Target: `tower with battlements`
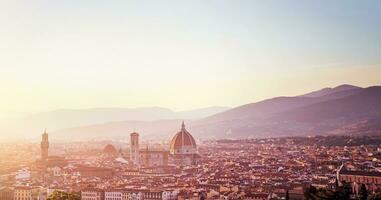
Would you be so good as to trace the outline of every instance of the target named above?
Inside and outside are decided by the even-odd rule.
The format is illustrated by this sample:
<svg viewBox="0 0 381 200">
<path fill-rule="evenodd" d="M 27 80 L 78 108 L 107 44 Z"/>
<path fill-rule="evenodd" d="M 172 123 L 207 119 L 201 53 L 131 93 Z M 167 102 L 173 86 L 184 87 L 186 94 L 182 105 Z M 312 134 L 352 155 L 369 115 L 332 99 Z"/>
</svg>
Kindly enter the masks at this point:
<svg viewBox="0 0 381 200">
<path fill-rule="evenodd" d="M 138 165 L 140 164 L 139 159 L 140 159 L 139 154 L 139 134 L 135 132 L 134 132 L 130 134 L 130 160 L 134 163 L 132 164 Z"/>
<path fill-rule="evenodd" d="M 46 131 L 46 129 L 42 135 L 41 148 L 41 158 L 42 160 L 46 160 L 48 158 L 49 154 L 49 140 L 48 135 Z"/>
</svg>

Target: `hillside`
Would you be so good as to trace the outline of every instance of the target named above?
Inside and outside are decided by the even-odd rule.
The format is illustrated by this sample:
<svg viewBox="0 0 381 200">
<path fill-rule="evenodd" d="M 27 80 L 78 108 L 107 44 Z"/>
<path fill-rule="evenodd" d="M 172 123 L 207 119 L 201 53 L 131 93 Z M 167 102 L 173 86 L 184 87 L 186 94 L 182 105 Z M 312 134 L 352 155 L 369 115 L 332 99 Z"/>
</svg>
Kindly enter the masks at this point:
<svg viewBox="0 0 381 200">
<path fill-rule="evenodd" d="M 87 129 L 81 127 L 90 127 L 94 125 L 99 128 L 102 124 L 109 124 L 115 122 L 134 121 L 134 122 L 141 121 L 141 123 L 153 121 L 181 119 L 186 120 L 203 118 L 230 109 L 227 107 L 223 107 L 213 106 L 199 109 L 176 112 L 166 108 L 156 107 L 130 108 L 103 108 L 81 109 L 64 109 L 33 114 L 22 118 L 6 119 L 0 121 L 0 132 L 7 133 L 9 134 L 0 134 L 0 139 L 6 137 L 5 139 L 22 138 L 38 138 L 41 132 L 46 129 L 50 132 L 61 130 L 73 130 L 77 127 L 82 130 Z M 86 135 L 86 131 L 74 131 L 76 136 Z M 118 132 L 120 127 L 116 128 L 110 128 L 112 131 L 106 131 L 109 133 Z M 106 134 L 100 131 L 96 134 Z M 119 132 L 126 132 L 125 128 Z M 131 130 L 134 126 L 129 126 Z M 89 128 L 91 131 L 95 129 Z M 81 136 L 80 138 L 85 138 Z"/>
<path fill-rule="evenodd" d="M 236 138 L 259 137 L 268 137 L 323 134 L 363 134 L 380 133 L 381 111 L 381 87 L 360 88 L 355 86 L 344 85 L 333 88 L 328 92 L 320 93 L 312 93 L 314 97 L 307 97 L 308 95 L 304 95 L 293 97 L 278 97 L 237 107 L 202 119 L 187 121 L 187 127 L 197 138 Z M 135 120 L 101 124 L 87 126 L 61 130 L 56 133 L 62 135 L 68 134 L 71 135 L 91 137 L 119 137 L 124 134 L 129 130 L 135 128 L 145 136 L 151 138 L 168 138 L 179 128 L 180 120 L 140 121 Z"/>
</svg>

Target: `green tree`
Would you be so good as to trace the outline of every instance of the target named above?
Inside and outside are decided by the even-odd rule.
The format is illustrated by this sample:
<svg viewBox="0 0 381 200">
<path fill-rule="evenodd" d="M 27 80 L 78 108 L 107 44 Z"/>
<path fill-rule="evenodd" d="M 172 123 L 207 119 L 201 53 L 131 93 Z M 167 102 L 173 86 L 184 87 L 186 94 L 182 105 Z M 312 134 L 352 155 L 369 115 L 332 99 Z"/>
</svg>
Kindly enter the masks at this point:
<svg viewBox="0 0 381 200">
<path fill-rule="evenodd" d="M 306 188 L 305 188 L 304 192 L 304 196 L 306 200 L 314 200 L 318 198 L 316 198 L 317 190 L 314 186 L 310 185 L 312 186 L 310 186 Z"/>
<path fill-rule="evenodd" d="M 371 195 L 370 195 L 368 199 L 371 200 L 381 200 L 381 192 L 379 191 L 378 193 L 376 190 L 376 193 Z"/>
<path fill-rule="evenodd" d="M 79 195 L 65 192 L 59 191 L 55 191 L 46 199 L 49 200 L 79 200 L 81 199 Z"/>
<path fill-rule="evenodd" d="M 322 188 L 316 189 L 315 187 L 311 186 L 305 189 L 304 191 L 304 195 L 306 200 L 349 200 L 352 193 L 351 185 L 349 183 L 345 183 L 341 186 L 333 190 L 331 189 Z"/>
<path fill-rule="evenodd" d="M 344 183 L 343 186 L 343 194 L 344 198 L 349 199 L 350 195 L 353 194 L 351 183 Z"/>
<path fill-rule="evenodd" d="M 359 195 L 360 199 L 363 200 L 367 200 L 368 196 L 368 192 L 366 188 L 365 184 L 362 184 L 360 188 Z"/>
<path fill-rule="evenodd" d="M 288 191 L 287 189 L 286 194 L 285 200 L 289 200 L 290 199 L 289 194 L 289 189 Z"/>
</svg>

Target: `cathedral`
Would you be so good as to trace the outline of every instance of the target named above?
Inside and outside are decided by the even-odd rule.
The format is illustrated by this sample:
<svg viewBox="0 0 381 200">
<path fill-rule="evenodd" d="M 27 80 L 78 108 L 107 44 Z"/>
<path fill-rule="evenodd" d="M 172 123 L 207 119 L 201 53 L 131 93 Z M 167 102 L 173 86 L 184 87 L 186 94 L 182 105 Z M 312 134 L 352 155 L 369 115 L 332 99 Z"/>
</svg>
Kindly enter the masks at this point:
<svg viewBox="0 0 381 200">
<path fill-rule="evenodd" d="M 184 166 L 191 166 L 196 165 L 200 162 L 200 157 L 197 151 L 197 148 L 195 140 L 191 134 L 186 130 L 184 122 L 183 121 L 181 128 L 174 136 L 171 141 L 169 146 L 169 150 L 149 150 L 148 147 L 145 149 L 140 149 L 139 144 L 139 134 L 135 132 L 130 135 L 131 140 L 130 143 L 130 159 L 133 164 L 140 167 L 144 167 L 165 166 L 169 165 Z"/>
<path fill-rule="evenodd" d="M 196 143 L 192 135 L 186 130 L 184 122 L 182 124 L 181 130 L 175 134 L 171 141 L 170 146 L 169 152 L 171 156 L 172 163 L 178 165 L 197 165 L 199 160 L 199 155 L 197 152 L 197 148 Z"/>
</svg>

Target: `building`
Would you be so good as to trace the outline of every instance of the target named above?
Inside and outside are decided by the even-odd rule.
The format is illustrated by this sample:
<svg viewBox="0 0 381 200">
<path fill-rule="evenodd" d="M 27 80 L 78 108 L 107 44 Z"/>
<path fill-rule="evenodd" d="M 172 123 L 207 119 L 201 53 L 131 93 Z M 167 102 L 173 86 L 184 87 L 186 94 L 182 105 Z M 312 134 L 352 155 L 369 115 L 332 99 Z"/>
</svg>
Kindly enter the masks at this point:
<svg viewBox="0 0 381 200">
<path fill-rule="evenodd" d="M 124 190 L 122 193 L 122 199 L 125 200 L 143 200 L 144 193 L 138 190 Z"/>
<path fill-rule="evenodd" d="M 1 187 L 0 190 L 0 199 L 3 200 L 13 200 L 14 192 L 12 188 L 6 187 Z"/>
<path fill-rule="evenodd" d="M 42 135 L 41 148 L 41 160 L 46 160 L 48 158 L 49 152 L 49 140 L 48 135 L 46 131 L 46 129 Z"/>
<path fill-rule="evenodd" d="M 169 164 L 180 165 L 185 166 L 196 165 L 199 163 L 200 157 L 197 152 L 197 146 L 195 140 L 191 134 L 186 130 L 184 122 L 183 121 L 180 131 L 176 133 L 171 141 L 169 150 L 160 150 L 149 149 L 148 146 L 144 149 L 140 149 L 139 144 L 139 134 L 135 132 L 130 134 L 130 159 L 134 165 L 141 167 L 153 167 L 166 166 Z"/>
<path fill-rule="evenodd" d="M 150 167 L 163 166 L 167 166 L 168 164 L 168 151 L 158 150 L 149 150 L 148 147 L 144 150 L 140 150 L 139 152 L 140 158 L 140 166 L 143 167 Z"/>
<path fill-rule="evenodd" d="M 67 165 L 68 163 L 64 157 L 56 156 L 49 156 L 49 145 L 50 147 L 49 141 L 49 137 L 46 131 L 46 129 L 42 135 L 41 146 L 40 144 L 41 152 L 41 159 L 37 160 L 36 163 L 37 167 L 41 169 L 43 169 L 52 168 L 57 166 L 59 167 L 63 167 Z"/>
<path fill-rule="evenodd" d="M 135 165 L 139 166 L 140 162 L 139 149 L 139 134 L 135 132 L 134 132 L 130 134 L 130 158 L 134 165 Z"/>
<path fill-rule="evenodd" d="M 56 166 L 52 168 L 48 168 L 47 171 L 51 173 L 52 176 L 57 177 L 61 176 L 63 174 L 63 170 L 59 167 Z"/>
<path fill-rule="evenodd" d="M 17 186 L 14 190 L 14 200 L 45 200 L 47 197 L 47 190 L 43 188 L 39 187 L 21 186 Z"/>
<path fill-rule="evenodd" d="M 171 141 L 169 150 L 172 163 L 176 165 L 186 165 L 184 166 L 196 165 L 199 163 L 200 157 L 198 153 L 197 152 L 197 146 L 195 140 L 191 134 L 186 130 L 184 122 L 183 121 L 181 128 L 181 130 L 175 134 Z"/>
<path fill-rule="evenodd" d="M 123 200 L 123 191 L 119 190 L 107 190 L 109 191 L 105 191 L 105 200 Z"/>
<path fill-rule="evenodd" d="M 19 186 L 15 188 L 14 193 L 14 200 L 32 200 L 32 189 L 31 187 L 23 186 Z"/>
<path fill-rule="evenodd" d="M 61 167 L 61 168 L 67 166 L 68 162 L 67 161 L 64 157 L 58 156 L 48 156 L 48 158 L 42 163 L 45 169 L 46 168 Z"/>
<path fill-rule="evenodd" d="M 179 190 L 164 190 L 162 194 L 162 199 L 165 200 L 173 200 L 177 199 L 177 196 L 179 192 Z"/>
<path fill-rule="evenodd" d="M 173 193 L 173 191 L 169 193 L 166 194 L 166 197 L 163 196 L 163 191 L 157 190 L 158 191 L 153 190 L 139 189 L 111 189 L 103 191 L 103 190 L 91 188 L 89 188 L 81 191 L 81 200 L 160 200 L 164 199 L 165 200 L 169 200 L 176 199 L 177 192 Z"/>
<path fill-rule="evenodd" d="M 144 193 L 144 200 L 162 200 L 162 191 L 147 191 L 145 192 Z"/>
<path fill-rule="evenodd" d="M 80 173 L 81 177 L 110 177 L 114 175 L 114 173 L 113 169 L 100 167 L 94 167 L 84 166 L 80 166 L 75 170 L 78 171 Z"/>
<path fill-rule="evenodd" d="M 167 166 L 168 164 L 168 156 L 169 152 L 164 150 L 156 149 L 149 149 L 148 146 L 144 149 L 140 149 L 139 142 L 139 134 L 135 132 L 134 132 L 130 134 L 130 159 L 132 163 L 136 166 L 143 167 L 150 167 Z"/>
<path fill-rule="evenodd" d="M 381 172 L 373 171 L 356 171 L 348 170 L 343 164 L 339 169 L 337 173 L 337 180 L 338 180 L 340 184 L 346 183 L 350 183 L 352 187 L 352 191 L 357 195 L 362 184 L 365 184 L 366 188 L 374 193 L 377 189 L 381 189 Z"/>
<path fill-rule="evenodd" d="M 108 156 L 117 156 L 118 154 L 118 152 L 114 146 L 110 144 L 108 144 L 108 146 L 107 144 L 103 150 L 103 153 Z"/>
<path fill-rule="evenodd" d="M 104 194 L 105 194 L 103 190 L 102 190 L 91 188 L 87 189 L 85 189 L 81 191 L 81 200 L 104 200 L 105 198 Z"/>
</svg>

